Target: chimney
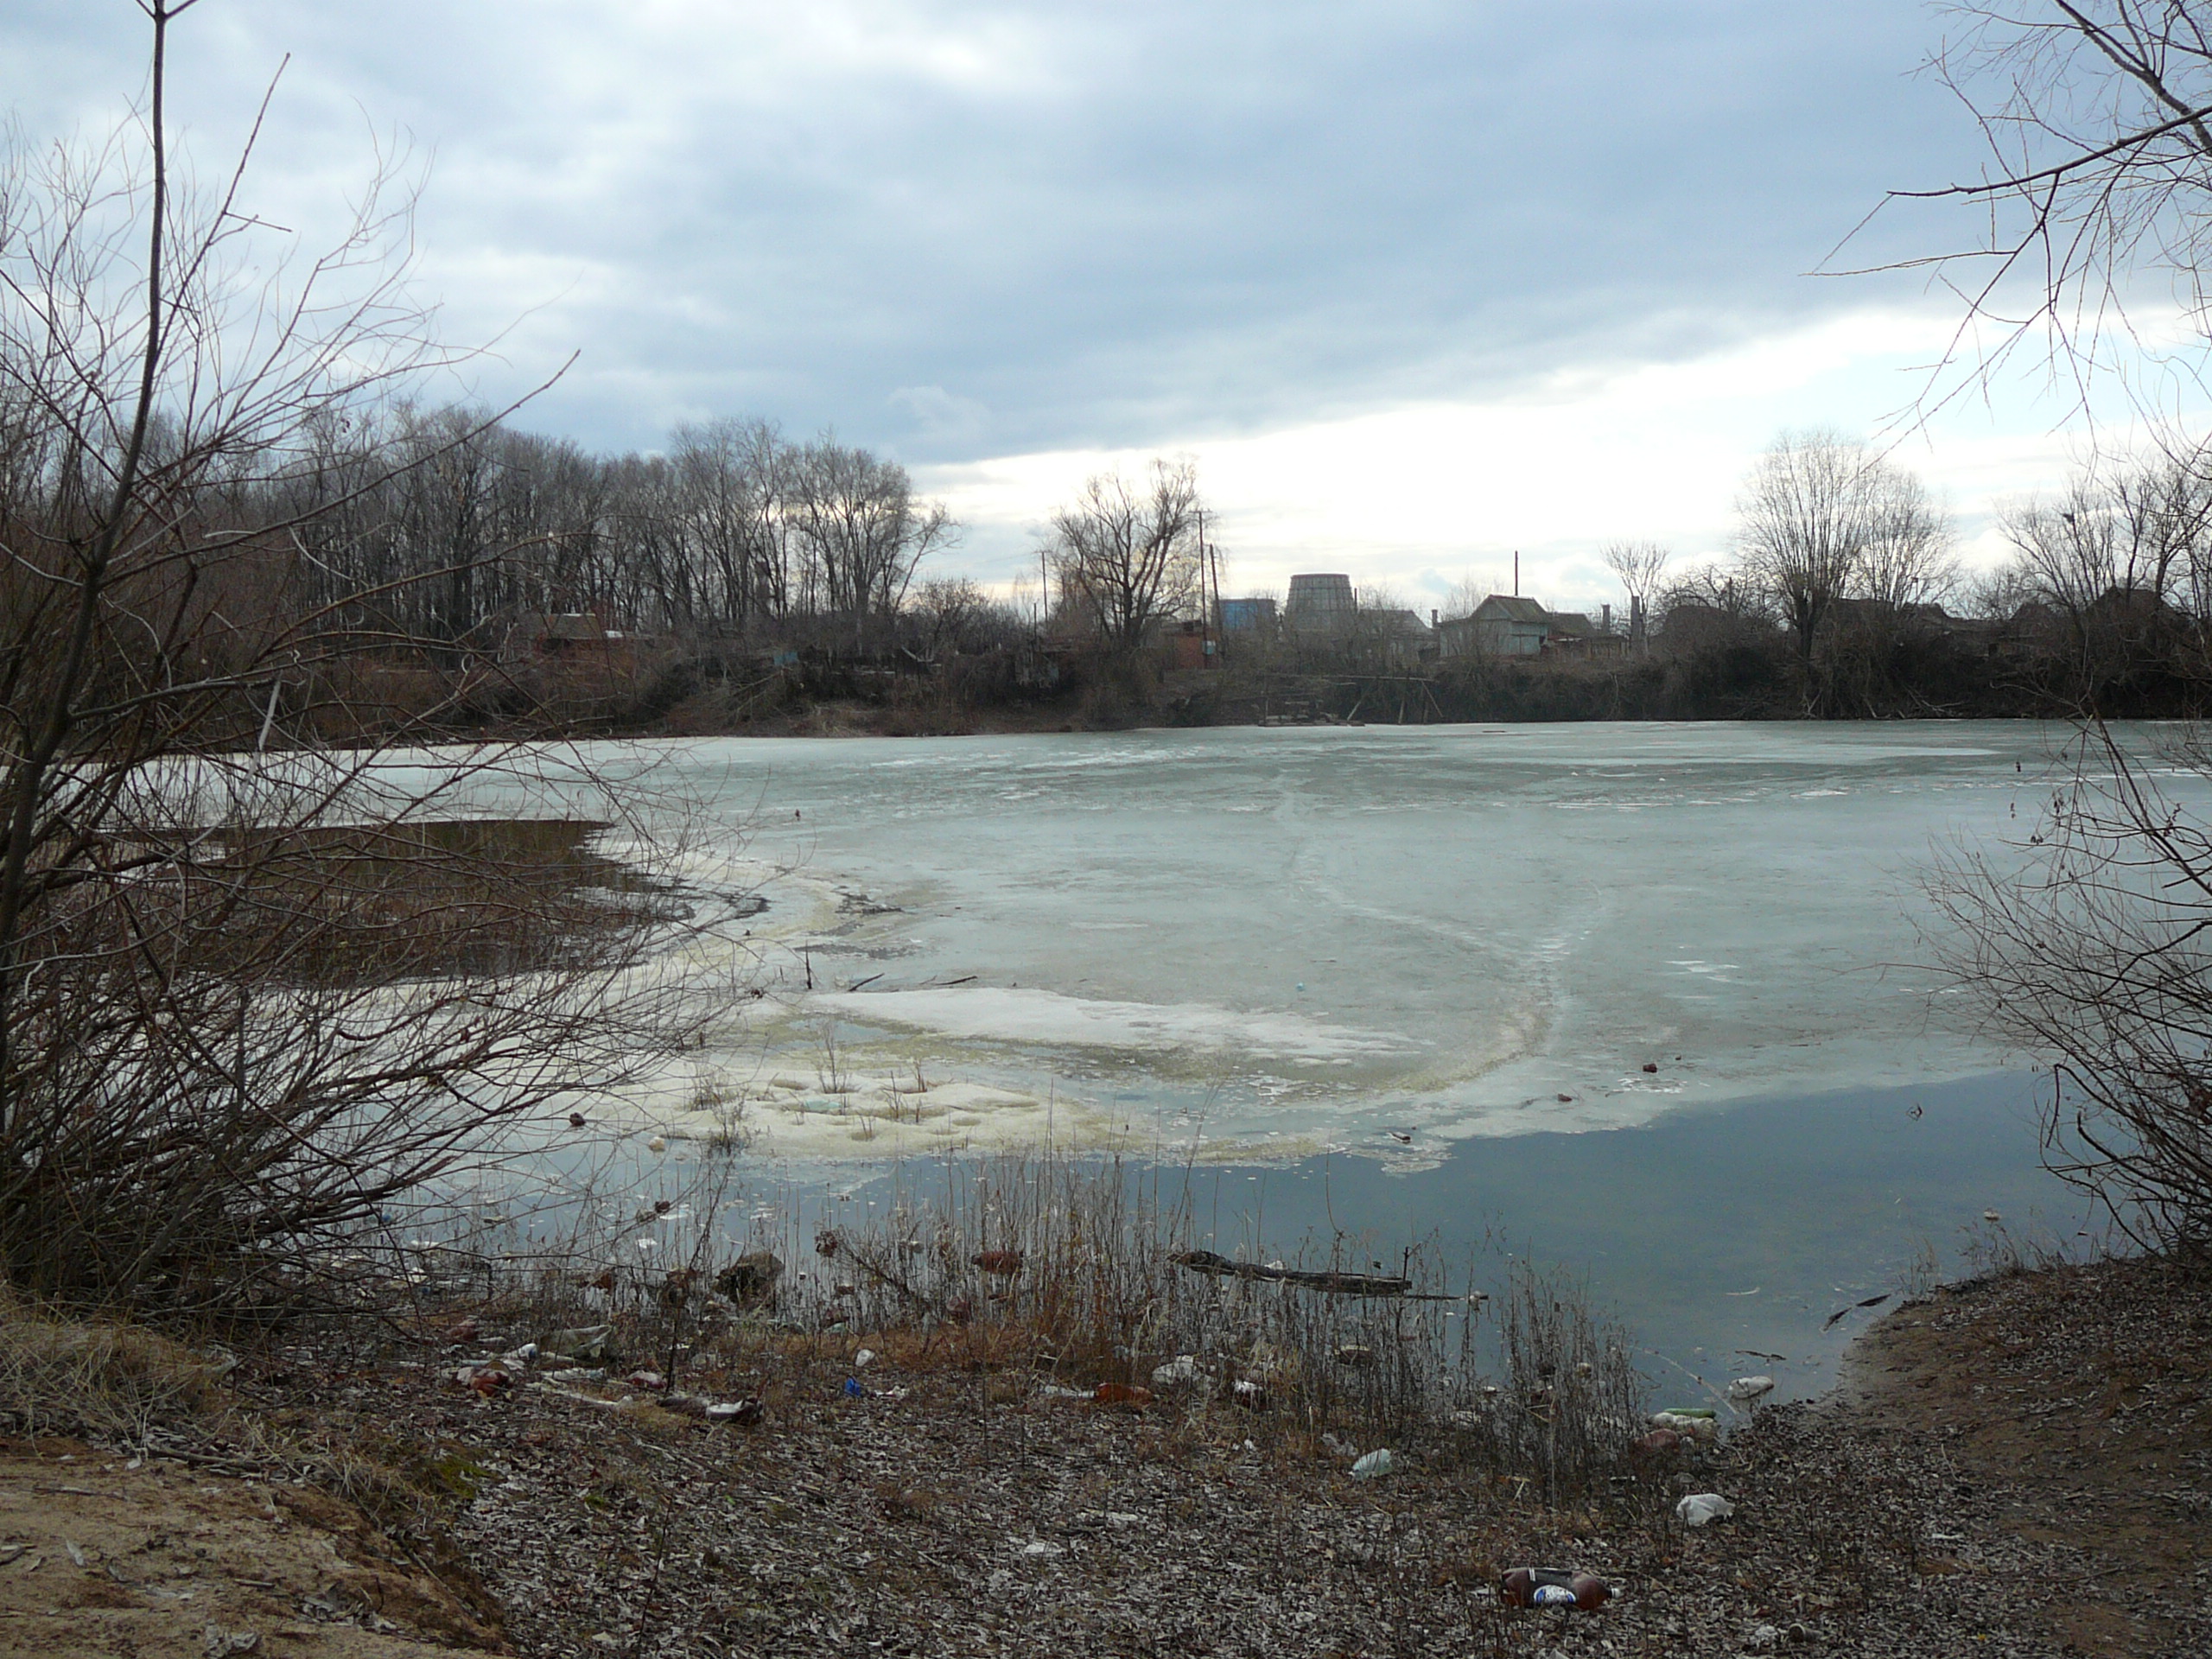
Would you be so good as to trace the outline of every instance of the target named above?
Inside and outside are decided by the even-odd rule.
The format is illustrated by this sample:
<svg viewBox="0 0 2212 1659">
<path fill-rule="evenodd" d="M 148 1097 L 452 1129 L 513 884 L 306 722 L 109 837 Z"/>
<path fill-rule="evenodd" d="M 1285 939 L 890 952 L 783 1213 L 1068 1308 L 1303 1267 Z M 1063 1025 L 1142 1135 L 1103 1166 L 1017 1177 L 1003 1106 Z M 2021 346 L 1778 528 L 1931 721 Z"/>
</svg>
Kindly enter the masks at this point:
<svg viewBox="0 0 2212 1659">
<path fill-rule="evenodd" d="M 1513 595 L 1517 598 L 1520 594 L 1520 556 L 1516 549 L 1513 555 Z"/>
<path fill-rule="evenodd" d="M 1603 603 L 1601 607 L 1601 632 L 1610 634 L 1612 631 L 1610 603 Z"/>
<path fill-rule="evenodd" d="M 1432 630 L 1439 626 L 1439 617 L 1440 613 L 1437 608 L 1432 607 L 1431 620 Z"/>
</svg>

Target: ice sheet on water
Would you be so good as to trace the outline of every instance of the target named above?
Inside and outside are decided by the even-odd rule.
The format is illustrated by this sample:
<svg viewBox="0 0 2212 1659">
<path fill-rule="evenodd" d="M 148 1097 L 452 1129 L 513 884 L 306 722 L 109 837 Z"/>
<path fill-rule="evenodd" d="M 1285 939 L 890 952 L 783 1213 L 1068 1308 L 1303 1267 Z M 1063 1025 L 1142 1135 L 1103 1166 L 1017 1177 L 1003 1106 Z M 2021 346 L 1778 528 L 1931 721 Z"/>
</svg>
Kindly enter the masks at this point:
<svg viewBox="0 0 2212 1659">
<path fill-rule="evenodd" d="M 2024 830 L 2065 733 L 2023 724 L 1651 725 L 1192 731 L 933 740 L 706 741 L 667 747 L 667 772 L 721 827 L 721 881 L 759 880 L 772 906 L 730 944 L 730 981 L 768 990 L 699 1060 L 745 1083 L 766 1067 L 929 1065 L 931 1077 L 1096 1109 L 1100 1122 L 1204 1116 L 1207 1136 L 1315 1134 L 1353 1142 L 1382 1122 L 1452 1136 L 1633 1124 L 1682 1103 L 1967 1076 L 2005 1063 L 1964 1027 L 1929 1019 L 1942 988 L 1916 969 L 1914 866 L 1950 836 Z M 842 899 L 852 892 L 898 909 L 862 915 Z"/>
<path fill-rule="evenodd" d="M 1035 988 L 976 988 L 817 995 L 808 1001 L 807 1010 L 872 1023 L 890 1023 L 985 1042 L 1148 1052 L 1194 1048 L 1262 1055 L 1286 1065 L 1324 1064 L 1356 1056 L 1405 1055 L 1424 1046 L 1419 1039 L 1404 1034 L 1337 1026 L 1295 1014 L 1242 1011 L 1202 1004 L 1163 1005 L 1085 999 Z"/>
</svg>

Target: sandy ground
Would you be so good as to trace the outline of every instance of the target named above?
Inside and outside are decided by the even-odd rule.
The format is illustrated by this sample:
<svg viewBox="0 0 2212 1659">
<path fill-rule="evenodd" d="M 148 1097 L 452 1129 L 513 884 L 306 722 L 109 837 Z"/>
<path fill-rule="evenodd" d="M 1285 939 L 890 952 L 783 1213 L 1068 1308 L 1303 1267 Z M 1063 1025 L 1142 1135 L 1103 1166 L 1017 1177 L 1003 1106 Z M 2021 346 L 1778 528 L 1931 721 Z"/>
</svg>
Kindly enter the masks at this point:
<svg viewBox="0 0 2212 1659">
<path fill-rule="evenodd" d="M 359 1510 L 319 1491 L 161 1460 L 131 1462 L 77 1441 L 0 1441 L 0 1654 L 136 1656 L 139 1659 L 213 1659 L 240 1653 L 317 1659 L 395 1659 L 445 1650 L 508 1653 L 504 1639 L 443 1582 L 406 1562 Z"/>
</svg>

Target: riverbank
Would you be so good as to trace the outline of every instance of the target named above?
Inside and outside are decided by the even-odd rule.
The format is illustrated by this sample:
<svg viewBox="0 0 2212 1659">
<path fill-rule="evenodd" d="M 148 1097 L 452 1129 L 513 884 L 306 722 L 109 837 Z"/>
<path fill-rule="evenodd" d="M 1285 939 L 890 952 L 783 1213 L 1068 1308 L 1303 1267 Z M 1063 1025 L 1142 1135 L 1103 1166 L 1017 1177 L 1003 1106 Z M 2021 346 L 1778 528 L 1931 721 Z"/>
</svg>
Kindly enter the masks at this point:
<svg viewBox="0 0 2212 1659">
<path fill-rule="evenodd" d="M 1571 1503 L 1433 1443 L 1399 1448 L 1388 1477 L 1357 1480 L 1343 1452 L 1271 1412 L 1188 1397 L 1103 1405 L 1054 1395 L 1028 1370 L 951 1367 L 912 1346 L 860 1364 L 849 1335 L 788 1345 L 747 1374 L 685 1378 L 760 1401 L 759 1420 L 740 1427 L 700 1419 L 643 1384 L 562 1382 L 519 1361 L 509 1382 L 467 1389 L 454 1376 L 523 1334 L 486 1324 L 454 1325 L 373 1357 L 298 1347 L 251 1358 L 226 1382 L 239 1409 L 137 1462 L 81 1439 L 11 1442 L 0 1461 L 0 1648 L 59 1653 L 200 1654 L 210 1623 L 267 1653 L 392 1655 L 435 1648 L 527 1655 L 1098 1654 L 1834 1653 L 2177 1655 L 2207 1650 L 2212 1441 L 2205 1428 L 2212 1274 L 2153 1261 L 2016 1274 L 1945 1290 L 1873 1327 L 1830 1400 L 1770 1410 L 1694 1461 L 1634 1464 Z M 1500 1569 L 1530 1561 L 1605 1575 L 1618 1598 L 1598 1614 L 1506 1610 L 1491 1592 Z M 1692 1489 L 1727 1496 L 1735 1516 L 1693 1531 L 1673 1519 L 1673 1497 Z"/>
</svg>

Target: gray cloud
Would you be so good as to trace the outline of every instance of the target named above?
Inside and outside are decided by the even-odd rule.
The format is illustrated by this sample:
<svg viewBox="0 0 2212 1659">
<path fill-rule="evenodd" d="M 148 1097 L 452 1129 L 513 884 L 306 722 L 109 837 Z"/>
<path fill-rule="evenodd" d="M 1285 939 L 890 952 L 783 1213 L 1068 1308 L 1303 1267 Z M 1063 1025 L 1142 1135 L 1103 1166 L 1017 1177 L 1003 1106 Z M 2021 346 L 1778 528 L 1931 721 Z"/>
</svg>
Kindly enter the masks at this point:
<svg viewBox="0 0 2212 1659">
<path fill-rule="evenodd" d="M 809 7 L 573 0 L 396 0 L 372 7 L 309 0 L 207 0 L 181 31 L 177 105 L 203 155 L 219 154 L 277 60 L 293 53 L 257 186 L 271 215 L 312 228 L 381 130 L 401 130 L 435 160 L 421 220 L 425 280 L 461 339 L 512 327 L 480 385 L 496 397 L 581 349 L 580 364 L 527 419 L 598 446 L 650 444 L 677 417 L 757 411 L 939 462 L 1055 446 L 1167 443 L 1436 397 L 1491 394 L 1560 367 L 1676 358 L 1910 289 L 1802 276 L 1885 189 L 1972 170 L 1973 132 L 1941 89 L 1909 75 L 1939 30 L 1918 0 L 1561 0 L 1141 1 L 1083 8 L 1050 0 L 821 0 Z M 0 22 L 0 79 L 28 130 L 99 122 L 138 85 L 137 10 L 125 0 L 29 0 Z M 1879 228 L 1865 257 L 1901 248 Z"/>
</svg>

